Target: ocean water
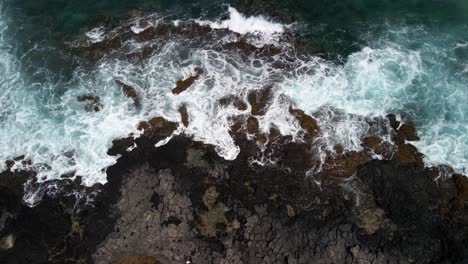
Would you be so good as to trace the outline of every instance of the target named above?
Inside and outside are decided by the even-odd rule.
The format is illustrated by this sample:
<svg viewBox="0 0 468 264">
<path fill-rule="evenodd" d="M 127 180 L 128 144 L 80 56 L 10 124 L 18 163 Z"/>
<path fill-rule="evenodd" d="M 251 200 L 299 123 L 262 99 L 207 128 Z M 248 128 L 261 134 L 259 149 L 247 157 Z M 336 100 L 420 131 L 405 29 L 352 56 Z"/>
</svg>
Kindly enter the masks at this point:
<svg viewBox="0 0 468 264">
<path fill-rule="evenodd" d="M 382 133 L 370 130 L 366 119 L 396 113 L 402 120 L 416 124 L 421 141 L 412 142 L 424 154 L 427 166 L 447 165 L 466 175 L 468 168 L 468 6 L 463 0 L 441 1 L 336 1 L 265 1 L 247 5 L 247 1 L 122 1 L 118 4 L 112 1 L 18 1 L 0 0 L 0 161 L 23 155 L 32 160 L 32 165 L 15 164 L 15 169 L 35 169 L 41 182 L 68 175 L 81 175 L 86 186 L 106 182 L 105 170 L 117 161 L 106 153 L 113 140 L 135 131 L 139 121 L 159 115 L 174 121 L 180 121 L 179 107 L 186 104 L 191 124 L 186 128 L 180 127 L 176 133 L 185 133 L 201 141 L 215 145 L 219 155 L 227 159 L 235 159 L 239 151 L 229 133 L 230 117 L 243 112 L 233 108 L 219 106 L 217 100 L 232 93 L 245 98 L 248 92 L 272 85 L 275 97 L 268 112 L 259 121 L 261 129 L 266 132 L 270 126 L 277 126 L 282 133 L 292 135 L 297 141 L 300 128 L 288 111 L 287 98 L 317 119 L 323 131 L 321 138 L 323 149 L 331 151 L 336 144 L 342 144 L 346 150 L 359 150 L 363 136 Z M 94 64 L 87 63 L 76 50 L 130 30 L 136 33 L 147 27 L 170 23 L 182 27 L 192 24 L 207 25 L 214 29 L 226 29 L 229 33 L 215 34 L 210 39 L 174 37 L 139 43 L 130 40 Z M 219 49 L 220 45 L 236 41 L 242 36 L 255 46 L 274 45 L 283 52 L 270 58 L 243 57 L 231 51 Z M 329 54 L 328 58 L 296 56 L 293 41 L 285 36 L 291 32 L 308 40 L 310 44 Z M 176 81 L 194 74 L 197 66 L 203 67 L 205 73 L 188 90 L 176 96 L 171 93 Z M 114 80 L 120 80 L 135 87 L 142 97 L 142 109 L 135 109 L 131 101 L 123 95 Z M 87 112 L 75 98 L 86 93 L 99 96 L 102 108 L 99 112 Z M 90 23 L 98 13 L 121 21 L 117 27 L 91 27 Z M 129 60 L 124 54 L 141 50 L 147 47 L 157 47 L 147 60 L 137 62 Z M 282 70 L 274 66 L 278 61 L 287 64 L 291 70 Z M 278 14 L 286 14 L 296 19 L 278 19 Z"/>
</svg>

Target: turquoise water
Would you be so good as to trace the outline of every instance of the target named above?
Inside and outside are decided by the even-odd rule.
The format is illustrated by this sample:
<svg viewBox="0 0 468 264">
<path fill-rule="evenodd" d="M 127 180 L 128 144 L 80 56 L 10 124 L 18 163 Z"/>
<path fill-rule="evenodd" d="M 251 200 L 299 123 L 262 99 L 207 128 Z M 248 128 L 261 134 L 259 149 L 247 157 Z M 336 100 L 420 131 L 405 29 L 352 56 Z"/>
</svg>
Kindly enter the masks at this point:
<svg viewBox="0 0 468 264">
<path fill-rule="evenodd" d="M 157 114 L 179 122 L 178 106 L 183 103 L 188 105 L 192 125 L 183 132 L 218 146 L 218 153 L 226 158 L 235 158 L 237 149 L 229 137 L 227 117 L 235 110 L 219 110 L 211 100 L 229 93 L 243 93 L 275 78 L 267 62 L 261 67 L 246 64 L 231 54 L 211 50 L 188 41 L 167 40 L 162 51 L 140 65 L 110 56 L 92 65 L 83 61 L 73 45 L 84 41 L 97 15 L 104 15 L 116 22 L 125 20 L 129 13 L 146 20 L 152 17 L 184 21 L 197 18 L 206 22 L 224 20 L 233 25 L 248 21 L 247 16 L 254 15 L 253 21 L 270 21 L 264 25 L 287 28 L 334 58 L 328 61 L 313 57 L 297 59 L 293 64 L 297 71 L 285 72 L 276 84 L 279 93 L 287 95 L 302 108 L 312 114 L 324 125 L 328 124 L 326 142 L 329 147 L 341 142 L 348 150 L 359 149 L 362 136 L 368 133 L 365 121 L 348 119 L 337 122 L 316 113 L 328 105 L 361 116 L 381 116 L 395 112 L 404 120 L 417 124 L 421 140 L 413 143 L 425 154 L 427 165 L 445 164 L 467 174 L 468 161 L 468 2 L 462 0 L 440 1 L 357 1 L 247 1 L 130 1 L 0 0 L 0 140 L 0 159 L 4 160 L 25 154 L 35 163 L 34 168 L 45 181 L 73 172 L 83 176 L 86 185 L 105 181 L 105 168 L 115 163 L 116 158 L 105 155 L 113 139 L 131 133 L 140 120 Z M 194 64 L 202 64 L 207 70 L 206 78 L 185 95 L 175 97 L 168 93 L 176 80 L 190 75 Z M 261 125 L 265 128 L 273 123 L 284 133 L 294 135 L 298 128 L 290 120 L 278 100 Z M 135 86 L 145 96 L 142 110 L 137 112 L 115 86 L 115 79 L 123 80 Z M 102 111 L 92 114 L 85 112 L 75 97 L 84 94 L 99 95 L 103 105 Z M 229 4 L 245 16 L 236 21 L 227 13 Z M 262 39 L 267 42 L 275 39 L 263 34 Z M 222 40 L 213 38 L 213 47 Z M 287 46 L 288 42 L 273 44 Z"/>
</svg>

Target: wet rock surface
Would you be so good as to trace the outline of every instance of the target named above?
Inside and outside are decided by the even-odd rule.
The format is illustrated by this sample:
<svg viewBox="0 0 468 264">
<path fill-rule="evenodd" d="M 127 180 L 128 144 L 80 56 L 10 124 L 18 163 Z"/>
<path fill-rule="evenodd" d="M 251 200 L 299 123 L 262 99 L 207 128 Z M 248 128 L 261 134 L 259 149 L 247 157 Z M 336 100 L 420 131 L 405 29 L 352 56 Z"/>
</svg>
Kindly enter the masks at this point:
<svg viewBox="0 0 468 264">
<path fill-rule="evenodd" d="M 121 88 L 121 89 L 125 96 L 132 100 L 134 105 L 137 109 L 141 107 L 140 97 L 139 96 L 137 90 L 133 87 L 118 80 L 116 82 Z"/>
<path fill-rule="evenodd" d="M 1 220 L 0 257 L 2 263 L 447 263 L 462 263 L 468 259 L 466 244 L 468 238 L 467 185 L 465 176 L 439 177 L 437 171 L 396 159 L 385 161 L 373 160 L 363 154 L 345 154 L 346 160 L 333 163 L 354 172 L 352 178 L 348 172 L 337 176 L 337 168 L 326 173 L 329 180 L 317 183 L 316 178 L 305 173 L 310 164 L 308 160 L 297 161 L 297 157 L 309 157 L 308 148 L 272 130 L 265 142 L 276 141 L 282 144 L 262 144 L 239 135 L 235 138 L 241 147 L 241 152 L 235 161 L 226 161 L 217 155 L 213 146 L 202 144 L 184 136 L 175 136 L 165 145 L 154 149 L 154 142 L 171 134 L 179 125 L 160 118 L 154 118 L 139 124 L 143 134 L 134 140 L 137 147 L 129 151 L 122 152 L 117 164 L 108 169 L 108 184 L 82 190 L 82 193 L 96 193 L 86 203 L 76 195 L 63 195 L 79 187 L 79 181 L 65 180 L 63 191 L 54 196 L 46 194 L 40 204 L 32 208 L 21 203 L 22 185 L 31 175 L 3 171 L 0 179 L 2 214 Z M 262 166 L 251 163 L 252 153 L 259 151 L 259 146 L 274 148 L 280 163 Z M 302 116 L 304 128 L 311 123 L 309 118 Z"/>
<path fill-rule="evenodd" d="M 181 93 L 190 87 L 200 76 L 203 72 L 204 71 L 200 68 L 198 68 L 194 71 L 196 71 L 196 74 L 187 78 L 187 79 L 177 81 L 176 86 L 176 87 L 172 89 L 172 93 L 176 95 L 180 94 Z"/>
<path fill-rule="evenodd" d="M 84 107 L 85 111 L 90 112 L 98 112 L 102 109 L 102 105 L 98 96 L 86 95 L 82 95 L 77 97 L 77 101 L 84 104 Z"/>
</svg>

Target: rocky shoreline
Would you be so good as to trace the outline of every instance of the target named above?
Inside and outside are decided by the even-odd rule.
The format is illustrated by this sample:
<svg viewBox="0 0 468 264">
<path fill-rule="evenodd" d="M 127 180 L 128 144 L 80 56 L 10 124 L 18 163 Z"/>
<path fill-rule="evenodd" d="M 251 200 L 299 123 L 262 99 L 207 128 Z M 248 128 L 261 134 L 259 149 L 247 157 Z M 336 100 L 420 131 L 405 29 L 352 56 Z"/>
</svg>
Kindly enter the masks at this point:
<svg viewBox="0 0 468 264">
<path fill-rule="evenodd" d="M 144 131 L 141 137 L 116 140 L 110 154 L 121 154 L 117 164 L 108 169 L 108 184 L 88 188 L 80 187 L 79 179 L 58 181 L 60 192 L 53 195 L 45 194 L 42 202 L 32 208 L 22 204 L 23 184 L 32 176 L 25 172 L 3 172 L 0 177 L 2 214 L 1 221 L 1 263 L 462 263 L 468 259 L 466 248 L 468 236 L 468 182 L 465 176 L 440 177 L 435 169 L 424 168 L 417 153 L 395 155 L 391 160 L 374 160 L 360 154 L 346 154 L 334 161 L 336 170 L 325 170 L 320 180 L 307 174 L 310 153 L 307 141 L 298 143 L 272 131 L 266 140 L 259 134 L 249 140 L 244 132 L 232 133 L 241 149 L 238 159 L 230 161 L 219 158 L 213 146 L 196 142 L 183 135 L 175 136 L 165 145 L 155 148 L 154 144 L 170 135 L 179 124 L 156 118 L 139 124 Z M 261 146 L 271 149 L 279 163 L 261 166 L 251 162 L 252 154 L 258 152 Z M 303 128 L 312 132 L 313 119 L 300 111 L 295 111 Z M 94 194 L 87 204 L 75 192 L 81 188 L 82 193 Z M 247 118 L 247 128 L 256 132 L 255 123 Z M 402 134 L 405 126 L 397 126 L 396 141 Z M 127 151 L 127 144 L 138 145 L 133 150 Z M 257 140 L 276 143 L 262 145 Z M 408 147 L 397 146 L 397 152 Z"/>
<path fill-rule="evenodd" d="M 394 115 L 366 120 L 370 131 L 379 131 L 391 140 L 376 136 L 363 138 L 362 151 L 347 151 L 338 143 L 332 151 L 323 151 L 317 140 L 322 130 L 316 119 L 298 108 L 286 98 L 281 99 L 289 106 L 289 113 L 300 128 L 299 136 L 283 135 L 277 127 L 271 127 L 268 133 L 261 131 L 259 121 L 267 112 L 274 93 L 272 85 L 266 84 L 263 88 L 241 95 L 227 95 L 216 102 L 221 107 L 234 107 L 240 114 L 232 116 L 230 133 L 240 151 L 235 160 L 226 160 L 219 156 L 215 146 L 196 141 L 178 128 L 190 126 L 190 117 L 185 104 L 179 108 L 181 122 L 170 121 L 159 116 L 140 122 L 136 132 L 124 138 L 114 140 L 107 154 L 119 157 L 117 163 L 107 169 L 107 184 L 82 187 L 80 177 L 65 174 L 63 179 L 42 183 L 36 182 L 34 171 L 10 171 L 11 166 L 18 162 L 32 162 L 21 158 L 7 161 L 7 170 L 0 174 L 0 263 L 9 263 L 284 263 L 466 263 L 468 259 L 468 178 L 444 167 L 426 168 L 423 162 L 423 155 L 410 143 L 418 139 L 415 127 L 408 123 L 400 123 Z M 176 35 L 201 42 L 227 33 L 226 29 L 212 30 L 208 27 L 190 23 L 184 28 L 163 24 L 137 33 L 129 31 L 81 49 L 82 56 L 92 62 L 120 48 L 130 39 L 140 42 Z M 236 33 L 237 41 L 219 47 L 235 54 L 265 58 L 282 54 L 275 46 L 256 47 Z M 204 73 L 202 64 L 189 78 L 177 81 L 171 91 L 174 96 L 183 93 Z M 141 95 L 129 84 L 115 80 L 123 95 L 132 101 L 136 110 L 142 107 Z M 76 98 L 90 114 L 100 111 L 103 106 L 98 96 L 84 95 Z M 127 53 L 128 59 L 137 62 L 158 48 L 158 41 L 134 53 Z M 38 190 L 43 200 L 33 208 L 22 202 L 25 191 Z M 318 51 L 304 45 L 296 49 L 319 55 Z M 283 70 L 291 66 L 278 60 L 273 67 Z M 165 139 L 167 144 L 154 146 Z"/>
</svg>

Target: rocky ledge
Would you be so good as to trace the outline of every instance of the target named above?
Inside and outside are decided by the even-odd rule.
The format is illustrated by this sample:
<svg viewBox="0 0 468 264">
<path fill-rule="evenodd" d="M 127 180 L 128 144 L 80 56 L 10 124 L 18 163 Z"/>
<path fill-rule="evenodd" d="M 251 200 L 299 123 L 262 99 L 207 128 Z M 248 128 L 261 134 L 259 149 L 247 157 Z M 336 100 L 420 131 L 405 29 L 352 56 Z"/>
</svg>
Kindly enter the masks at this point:
<svg viewBox="0 0 468 264">
<path fill-rule="evenodd" d="M 34 178 L 33 173 L 4 171 L 0 176 L 0 203 L 1 207 L 0 228 L 0 262 L 5 263 L 363 263 L 466 263 L 468 256 L 467 246 L 468 238 L 468 179 L 461 175 L 441 176 L 437 168 L 425 168 L 421 162 L 421 155 L 406 141 L 415 136 L 414 126 L 396 123 L 392 115 L 387 120 L 393 128 L 394 147 L 385 146 L 380 138 L 369 138 L 363 151 L 353 153 L 340 150 L 326 162 L 320 176 L 307 173 L 314 164 L 312 139 L 320 130 L 314 119 L 300 110 L 290 109 L 304 130 L 304 140 L 299 143 L 273 129 L 267 134 L 260 133 L 254 117 L 262 112 L 261 98 L 269 98 L 264 94 L 250 95 L 251 113 L 233 121 L 232 134 L 241 150 L 236 160 L 228 161 L 217 156 L 214 146 L 203 144 L 183 135 L 173 136 L 166 145 L 155 148 L 153 144 L 170 136 L 179 124 L 156 117 L 140 124 L 141 136 L 116 140 L 108 154 L 121 155 L 117 164 L 108 169 L 108 184 L 88 188 L 80 187 L 80 178 L 49 183 L 60 191 L 45 195 L 41 203 L 32 208 L 22 204 L 23 184 Z M 266 153 L 277 162 L 258 165 L 252 158 Z M 369 151 L 380 152 L 389 159 L 377 160 L 372 158 Z"/>
</svg>

